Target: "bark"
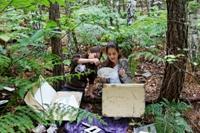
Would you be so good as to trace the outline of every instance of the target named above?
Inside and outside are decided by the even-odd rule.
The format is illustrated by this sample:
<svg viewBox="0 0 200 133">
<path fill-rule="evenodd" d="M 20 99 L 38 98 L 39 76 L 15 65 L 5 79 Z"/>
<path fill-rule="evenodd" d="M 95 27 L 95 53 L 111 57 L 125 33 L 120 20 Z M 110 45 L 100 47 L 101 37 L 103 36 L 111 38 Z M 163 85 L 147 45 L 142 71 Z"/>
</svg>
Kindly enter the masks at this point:
<svg viewBox="0 0 200 133">
<path fill-rule="evenodd" d="M 133 23 L 136 9 L 136 4 L 137 4 L 136 0 L 128 0 L 127 9 L 127 18 L 128 16 L 127 20 L 127 24 L 130 25 Z"/>
<path fill-rule="evenodd" d="M 188 39 L 189 53 L 189 57 L 191 61 L 195 61 L 195 59 L 197 59 L 199 55 L 200 51 L 200 31 L 198 29 L 198 21 L 200 18 L 200 9 L 196 9 L 198 10 L 191 11 L 188 15 L 189 19 L 189 24 Z"/>
<path fill-rule="evenodd" d="M 120 0 L 118 0 L 116 3 L 118 13 L 121 14 L 121 5 Z"/>
<path fill-rule="evenodd" d="M 62 50 L 62 46 L 60 37 L 56 36 L 52 36 L 54 37 L 51 37 L 50 41 L 52 50 L 52 53 L 58 57 L 61 62 L 64 60 L 63 59 Z M 59 5 L 57 3 L 53 4 L 51 2 L 49 10 L 49 20 L 55 21 L 59 26 L 59 20 L 58 20 L 60 17 Z M 64 75 L 64 65 L 61 63 L 62 64 L 55 65 L 53 69 L 53 76 L 60 76 Z M 61 80 L 57 82 L 53 85 L 56 90 L 62 89 L 61 88 L 61 87 L 64 83 L 65 82 L 61 81 Z M 58 28 L 57 30 L 59 30 Z"/>
<path fill-rule="evenodd" d="M 167 18 L 168 18 L 167 38 L 167 42 L 166 51 L 167 55 L 173 55 L 184 54 L 185 56 L 180 58 L 175 62 L 172 64 L 166 63 L 165 72 L 165 73 L 162 84 L 160 94 L 160 98 L 165 98 L 169 100 L 175 99 L 177 100 L 178 99 L 180 94 L 183 87 L 184 80 L 185 76 L 185 72 L 184 72 L 186 68 L 187 55 L 186 51 L 183 50 L 187 48 L 187 40 L 188 28 L 186 23 L 187 21 L 186 13 L 187 5 L 187 0 L 167 0 L 167 10 L 168 14 Z"/>
<path fill-rule="evenodd" d="M 76 48 L 76 52 L 78 52 L 79 51 L 77 38 L 76 39 L 76 35 L 74 31 L 72 31 L 72 37 Z"/>
<path fill-rule="evenodd" d="M 144 14 L 145 11 L 143 1 L 141 0 L 138 2 L 140 3 L 139 6 L 140 7 L 142 12 L 140 13 Z"/>
<path fill-rule="evenodd" d="M 146 0 L 146 4 L 147 12 L 148 16 L 150 16 L 150 12 L 151 4 L 151 0 Z"/>
<path fill-rule="evenodd" d="M 125 12 L 126 11 L 126 7 L 125 0 L 122 0 L 123 11 Z"/>
</svg>

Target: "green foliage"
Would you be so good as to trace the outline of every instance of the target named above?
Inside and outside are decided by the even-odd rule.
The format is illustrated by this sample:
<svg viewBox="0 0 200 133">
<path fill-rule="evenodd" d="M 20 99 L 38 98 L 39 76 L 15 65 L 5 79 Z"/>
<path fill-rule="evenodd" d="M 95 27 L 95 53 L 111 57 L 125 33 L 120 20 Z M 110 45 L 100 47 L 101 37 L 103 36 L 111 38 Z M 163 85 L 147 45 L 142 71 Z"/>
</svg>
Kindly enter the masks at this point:
<svg viewBox="0 0 200 133">
<path fill-rule="evenodd" d="M 191 63 L 195 66 L 195 67 L 200 68 L 200 54 L 197 54 L 197 57 L 193 59 L 195 60 Z"/>
<path fill-rule="evenodd" d="M 77 121 L 77 123 L 78 123 L 85 119 L 88 119 L 89 123 L 92 124 L 92 122 L 95 118 L 96 119 L 101 123 L 106 125 L 107 124 L 102 118 L 102 117 L 97 114 L 92 113 L 80 108 L 76 108 L 72 106 L 68 105 L 67 106 L 61 103 L 54 103 L 50 105 L 46 105 L 47 109 L 46 107 L 45 113 L 44 111 L 41 111 L 43 118 L 44 118 L 50 122 L 53 123 L 59 122 L 61 124 L 63 120 L 63 118 L 68 118 L 68 121 L 71 122 Z"/>
<path fill-rule="evenodd" d="M 7 114 L 0 116 L 0 131 L 1 133 L 5 133 L 9 132 L 11 133 L 20 132 L 25 133 L 35 127 L 33 121 L 39 123 L 47 124 L 47 121 L 44 120 L 41 116 L 41 115 L 35 112 L 31 109 L 25 106 L 19 106 L 12 112 L 8 112 Z"/>
<path fill-rule="evenodd" d="M 164 57 L 165 61 L 169 63 L 170 64 L 171 64 L 177 61 L 179 58 L 184 57 L 184 55 L 183 54 L 180 54 L 176 55 L 167 55 Z"/>
<path fill-rule="evenodd" d="M 78 115 L 77 118 L 77 122 L 80 122 L 81 120 L 88 119 L 89 123 L 92 124 L 95 117 L 95 119 L 96 119 L 101 123 L 105 125 L 107 125 L 107 124 L 102 118 L 102 117 L 97 114 L 92 113 L 82 109 L 79 109 Z"/>
<path fill-rule="evenodd" d="M 40 74 L 44 74 L 48 68 L 50 71 L 54 65 L 61 63 L 60 59 L 56 56 L 47 51 L 47 45 L 43 45 L 47 42 L 45 40 L 56 33 L 52 33 L 53 28 L 49 27 L 38 30 L 34 30 L 32 26 L 32 21 L 39 18 L 31 17 L 34 14 L 30 13 L 32 12 L 26 13 L 22 10 L 15 10 L 11 8 L 5 12 L 0 18 L 0 37 L 1 35 L 0 41 L 2 40 L 4 41 L 3 45 L 0 45 L 0 75 L 1 83 L 0 90 L 5 86 L 15 86 L 17 92 L 14 95 L 12 100 L 10 100 L 14 105 L 17 104 L 15 100 L 19 98 L 23 98 L 25 93 L 36 83 L 38 78 Z M 37 21 L 43 22 L 43 17 Z M 30 21 L 28 20 L 33 19 Z"/>
<path fill-rule="evenodd" d="M 144 16 L 138 17 L 138 18 L 131 26 L 131 30 L 134 30 L 131 32 L 135 35 L 133 37 L 137 43 L 138 42 L 141 46 L 149 46 L 153 45 L 158 44 L 159 40 L 164 39 L 165 37 L 166 28 L 167 28 L 166 12 L 164 9 L 159 16 Z"/>
<path fill-rule="evenodd" d="M 4 70 L 8 68 L 10 64 L 11 61 L 10 58 L 6 57 L 8 56 L 0 55 L 0 74 L 1 76 L 4 72 Z"/>
<path fill-rule="evenodd" d="M 117 29 L 117 25 L 111 26 L 108 27 L 108 31 L 101 37 L 101 41 L 106 41 L 115 40 L 119 45 L 122 50 L 123 53 L 126 57 L 131 54 L 132 48 L 137 47 L 150 48 L 154 48 L 155 50 L 155 46 L 161 44 L 165 41 L 165 35 L 167 27 L 167 17 L 166 10 L 163 10 L 159 11 L 155 10 L 150 16 L 145 15 L 143 16 L 137 16 L 137 18 L 133 23 L 131 26 L 127 26 L 126 23 L 119 23 L 118 27 Z"/>
<path fill-rule="evenodd" d="M 165 99 L 159 103 L 157 103 L 149 105 L 146 108 L 146 112 L 144 113 L 148 114 L 153 115 L 155 119 L 155 125 L 158 133 L 175 133 L 173 132 L 179 133 L 192 132 L 192 130 L 188 124 L 187 123 L 183 116 L 183 113 L 192 107 L 183 102 L 176 102 L 174 101 L 170 102 Z"/>
<path fill-rule="evenodd" d="M 191 0 L 188 5 L 189 11 L 192 12 L 196 12 L 200 7 L 200 3 L 199 3 L 195 0 Z"/>
<path fill-rule="evenodd" d="M 150 61 L 158 63 L 165 63 L 165 60 L 161 57 L 152 52 L 147 52 L 144 51 L 140 52 L 135 52 L 129 56 L 129 57 L 133 58 L 132 57 L 136 60 L 140 58 L 143 58 Z"/>
<path fill-rule="evenodd" d="M 76 21 L 80 22 L 79 23 L 81 22 L 93 24 L 97 24 L 101 26 L 109 25 L 109 13 L 110 13 L 108 8 L 105 6 L 97 5 L 99 6 L 95 5 L 93 6 L 83 7 L 80 9 L 74 12 L 74 17 L 75 15 Z"/>
<path fill-rule="evenodd" d="M 74 11 L 73 15 L 76 22 L 77 23 L 82 23 L 76 28 L 76 32 L 78 35 L 78 39 L 81 44 L 101 44 L 101 41 L 106 41 L 108 36 L 112 36 L 108 38 L 110 39 L 108 40 L 114 39 L 112 38 L 116 35 L 113 34 L 116 33 L 109 30 L 116 30 L 116 26 L 121 24 L 124 25 L 126 21 L 125 19 L 120 18 L 120 16 L 119 14 L 112 11 L 107 7 L 102 5 L 96 5 L 92 6 L 87 6 L 83 7 L 76 11 Z M 114 24 L 112 26 L 110 23 L 110 19 L 113 19 L 112 23 Z"/>
<path fill-rule="evenodd" d="M 87 24 L 82 24 L 80 25 L 75 29 L 76 31 L 79 43 L 84 44 L 90 44 L 88 45 L 94 44 L 92 45 L 97 44 L 95 45 L 99 44 L 98 39 L 98 37 L 100 37 L 105 33 L 107 32 L 101 27 L 97 25 Z"/>
<path fill-rule="evenodd" d="M 134 58 L 134 56 L 129 56 L 128 60 L 129 64 L 129 67 L 132 75 L 134 78 L 135 73 L 137 69 L 138 62 L 137 59 Z"/>
</svg>

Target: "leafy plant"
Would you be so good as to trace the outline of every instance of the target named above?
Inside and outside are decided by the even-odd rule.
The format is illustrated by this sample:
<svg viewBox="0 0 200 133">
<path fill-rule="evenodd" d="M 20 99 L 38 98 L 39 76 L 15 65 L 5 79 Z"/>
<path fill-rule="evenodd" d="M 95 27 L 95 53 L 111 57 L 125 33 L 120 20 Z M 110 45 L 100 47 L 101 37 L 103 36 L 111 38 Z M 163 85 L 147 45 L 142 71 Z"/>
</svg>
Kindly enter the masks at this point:
<svg viewBox="0 0 200 133">
<path fill-rule="evenodd" d="M 53 103 L 55 104 L 45 106 L 47 107 L 45 111 L 41 111 L 43 118 L 47 119 L 48 121 L 52 123 L 57 123 L 58 121 L 60 125 L 61 124 L 63 120 L 63 118 L 68 118 L 70 123 L 71 122 L 77 121 L 77 123 L 78 123 L 85 119 L 88 119 L 88 121 L 91 125 L 94 119 L 96 119 L 101 123 L 106 125 L 107 124 L 102 118 L 102 117 L 97 114 L 95 114 L 80 108 L 76 108 L 72 106 L 69 105 L 67 106 L 61 103 Z"/>
<path fill-rule="evenodd" d="M 143 58 L 150 61 L 158 63 L 165 63 L 165 60 L 161 57 L 151 52 L 148 52 L 143 51 L 139 52 L 135 52 L 128 57 L 133 58 L 136 60 L 140 58 Z"/>
<path fill-rule="evenodd" d="M 174 101 L 170 102 L 165 99 L 159 103 L 157 103 L 149 105 L 146 108 L 146 112 L 145 112 L 147 115 L 150 114 L 154 116 L 155 120 L 155 125 L 158 133 L 172 133 L 174 132 L 179 133 L 192 132 L 192 130 L 188 124 L 187 123 L 183 116 L 183 112 L 187 111 L 187 110 L 192 107 L 183 102 L 176 102 Z"/>
<path fill-rule="evenodd" d="M 152 45 L 156 44 L 161 40 L 165 38 L 165 34 L 167 25 L 166 22 L 167 22 L 166 17 L 166 12 L 164 9 L 159 16 L 144 16 L 138 17 L 138 18 L 131 26 L 131 30 L 133 30 L 134 39 L 142 45 L 140 46 L 146 46 L 148 47 Z"/>
<path fill-rule="evenodd" d="M 133 56 L 129 56 L 128 60 L 129 64 L 129 67 L 132 75 L 134 78 L 135 73 L 137 69 L 138 62 L 137 59 L 136 60 Z"/>
<path fill-rule="evenodd" d="M 184 57 L 184 55 L 183 54 L 180 54 L 176 55 L 167 55 L 164 57 L 165 61 L 169 63 L 170 64 L 171 64 L 177 61 L 179 58 Z"/>
<path fill-rule="evenodd" d="M 48 124 L 48 122 L 39 114 L 35 112 L 31 109 L 25 106 L 19 106 L 12 111 L 13 112 L 8 112 L 7 114 L 0 116 L 0 132 L 2 133 L 6 133 L 8 132 L 13 133 L 20 132 L 25 133 L 35 127 L 34 122 L 39 123 Z"/>
<path fill-rule="evenodd" d="M 77 34 L 78 39 L 79 38 L 78 40 L 80 44 L 96 45 L 99 44 L 98 36 L 99 37 L 100 37 L 107 32 L 101 27 L 97 25 L 87 24 L 82 24 L 75 29 Z"/>
<path fill-rule="evenodd" d="M 198 1 L 192 0 L 189 2 L 189 3 L 188 7 L 190 11 L 190 12 L 194 12 L 198 10 L 200 7 L 200 3 L 196 2 Z"/>
</svg>

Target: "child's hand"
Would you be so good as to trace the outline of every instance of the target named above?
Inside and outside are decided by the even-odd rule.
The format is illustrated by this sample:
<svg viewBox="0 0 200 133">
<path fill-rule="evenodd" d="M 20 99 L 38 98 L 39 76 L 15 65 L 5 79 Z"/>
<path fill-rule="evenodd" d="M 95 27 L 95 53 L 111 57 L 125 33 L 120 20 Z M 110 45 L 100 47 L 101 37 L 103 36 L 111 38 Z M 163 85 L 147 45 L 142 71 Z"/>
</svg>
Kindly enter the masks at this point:
<svg viewBox="0 0 200 133">
<path fill-rule="evenodd" d="M 110 83 L 110 79 L 109 78 L 101 77 L 98 76 L 99 82 L 104 83 Z"/>
<path fill-rule="evenodd" d="M 92 64 L 95 64 L 96 66 L 100 64 L 100 60 L 97 58 L 92 58 L 94 59 L 90 59 Z"/>
<path fill-rule="evenodd" d="M 125 70 L 122 68 L 119 69 L 119 74 L 121 77 L 125 77 L 126 75 Z"/>
</svg>

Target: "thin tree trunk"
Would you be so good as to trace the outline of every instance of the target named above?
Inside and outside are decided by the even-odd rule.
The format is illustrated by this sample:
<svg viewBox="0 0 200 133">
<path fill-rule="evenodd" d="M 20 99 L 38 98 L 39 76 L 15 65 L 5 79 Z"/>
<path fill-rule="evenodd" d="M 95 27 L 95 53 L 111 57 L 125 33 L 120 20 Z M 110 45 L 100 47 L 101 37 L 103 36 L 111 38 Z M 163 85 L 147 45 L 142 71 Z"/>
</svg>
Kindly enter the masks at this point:
<svg viewBox="0 0 200 133">
<path fill-rule="evenodd" d="M 117 10 L 120 15 L 121 13 L 121 5 L 120 0 L 117 0 L 116 5 Z"/>
<path fill-rule="evenodd" d="M 127 25 L 131 25 L 133 23 L 135 14 L 136 6 L 137 2 L 134 0 L 128 0 L 127 9 Z"/>
<path fill-rule="evenodd" d="M 150 9 L 151 5 L 149 0 L 144 1 L 146 2 L 146 7 L 148 16 L 150 16 Z"/>
<path fill-rule="evenodd" d="M 125 12 L 126 10 L 126 5 L 125 0 L 122 0 L 123 11 Z"/>
<path fill-rule="evenodd" d="M 61 42 L 60 37 L 56 36 L 52 36 L 54 37 L 51 37 L 50 42 L 51 40 L 50 44 L 51 42 L 52 53 L 58 57 L 61 62 L 61 64 L 55 65 L 53 69 L 53 76 L 60 76 L 64 75 L 64 67 L 62 63 L 63 59 L 62 50 L 62 46 Z M 49 14 L 49 20 L 55 21 L 59 26 L 59 20 L 58 20 L 60 17 L 59 5 L 56 3 L 50 3 Z M 53 85 L 56 90 L 58 90 L 62 88 L 60 87 L 64 84 L 61 80 L 57 82 Z"/>
<path fill-rule="evenodd" d="M 195 61 L 195 59 L 197 59 L 200 54 L 199 55 L 200 49 L 200 31 L 198 29 L 198 21 L 200 18 L 200 9 L 197 9 L 192 11 L 188 14 L 189 20 L 189 27 L 188 36 L 189 34 L 188 38 L 189 52 L 189 57 L 191 61 Z M 197 1 L 198 3 L 198 0 Z"/>
<path fill-rule="evenodd" d="M 76 52 L 78 52 L 79 51 L 77 38 L 76 39 L 76 35 L 74 31 L 72 31 L 72 37 L 76 48 Z"/>
<path fill-rule="evenodd" d="M 165 98 L 169 100 L 175 99 L 177 100 L 178 99 L 180 94 L 183 87 L 184 80 L 185 76 L 186 65 L 187 57 L 187 53 L 183 50 L 187 48 L 188 28 L 186 23 L 187 21 L 186 12 L 187 14 L 187 0 L 167 0 L 168 21 L 167 36 L 167 44 L 166 51 L 167 55 L 173 55 L 184 54 L 185 56 L 180 58 L 175 62 L 172 64 L 166 63 L 164 79 L 163 80 L 160 93 L 160 98 Z"/>
<path fill-rule="evenodd" d="M 144 14 L 145 10 L 144 9 L 143 1 L 142 0 L 138 1 L 140 2 L 140 5 L 142 12 L 141 14 Z"/>
</svg>

